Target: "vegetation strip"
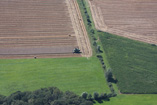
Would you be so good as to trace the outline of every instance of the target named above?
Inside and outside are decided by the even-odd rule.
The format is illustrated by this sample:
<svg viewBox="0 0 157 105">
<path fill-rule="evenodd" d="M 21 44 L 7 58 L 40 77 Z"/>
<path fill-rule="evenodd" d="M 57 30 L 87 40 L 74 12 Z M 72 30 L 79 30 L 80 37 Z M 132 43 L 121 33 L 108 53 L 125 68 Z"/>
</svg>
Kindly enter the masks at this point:
<svg viewBox="0 0 157 105">
<path fill-rule="evenodd" d="M 99 42 L 97 34 L 97 30 L 95 29 L 94 24 L 91 17 L 89 16 L 91 16 L 90 11 L 90 9 L 88 8 L 86 3 L 88 3 L 84 0 L 78 0 L 79 5 L 81 10 L 84 21 L 86 24 L 86 28 L 89 36 L 91 40 L 91 44 L 92 42 L 93 44 L 92 43 L 93 47 L 95 53 L 99 59 L 102 65 L 102 67 L 104 71 L 102 71 L 106 74 L 104 75 L 107 79 L 109 77 L 106 77 L 107 72 L 108 72 L 107 68 L 110 68 L 106 66 L 105 63 L 107 63 L 108 65 L 107 60 L 105 60 L 107 62 L 104 62 L 104 59 L 106 59 L 106 58 L 101 55 L 105 54 L 102 52 L 104 52 L 101 48 L 101 44 L 97 42 Z M 112 96 L 116 96 L 116 93 L 111 82 L 112 81 L 107 81 L 108 83 L 108 85 L 110 88 Z"/>
</svg>

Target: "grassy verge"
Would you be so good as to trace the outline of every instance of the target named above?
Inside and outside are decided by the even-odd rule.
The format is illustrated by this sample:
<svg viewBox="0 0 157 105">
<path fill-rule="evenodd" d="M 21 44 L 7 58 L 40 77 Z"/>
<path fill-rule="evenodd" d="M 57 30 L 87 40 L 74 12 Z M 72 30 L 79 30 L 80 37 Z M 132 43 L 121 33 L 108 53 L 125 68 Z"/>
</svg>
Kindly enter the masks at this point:
<svg viewBox="0 0 157 105">
<path fill-rule="evenodd" d="M 77 1 L 79 5 L 80 9 L 83 19 L 84 23 L 85 23 L 86 29 L 90 39 L 92 47 L 94 52 L 94 56 L 101 56 L 101 60 L 99 57 L 99 59 L 102 65 L 104 71 L 104 75 L 110 67 L 110 66 L 107 60 L 107 57 L 104 50 L 103 49 L 103 48 L 98 35 L 99 33 L 95 28 L 94 22 L 93 21 L 92 16 L 89 5 L 87 1 L 88 0 L 77 0 Z M 112 94 L 117 93 L 118 93 L 118 89 L 116 85 L 114 83 L 113 85 L 110 83 L 108 83 L 109 86 L 111 90 Z M 99 50 L 98 48 L 99 46 Z M 113 90 L 115 91 L 112 91 Z"/>
<path fill-rule="evenodd" d="M 99 34 L 97 30 L 96 31 L 94 23 L 92 17 L 92 16 L 89 5 L 87 1 L 88 0 L 77 0 L 77 1 L 79 5 L 80 9 L 83 19 L 83 20 L 85 24 L 86 29 L 89 36 L 90 41 L 94 52 L 94 56 L 98 54 L 103 56 L 104 60 L 105 63 L 107 68 L 110 68 L 110 66 L 106 58 L 107 58 L 105 54 L 106 53 L 96 53 L 96 46 L 93 45 L 95 41 L 96 43 L 96 44 L 100 46 L 101 50 L 104 52 L 101 42 L 100 43 L 99 38 L 98 34 Z M 89 26 L 89 23 L 87 19 L 87 14 L 91 22 Z"/>
<path fill-rule="evenodd" d="M 8 95 L 16 91 L 30 91 L 35 90 L 41 88 L 53 86 L 57 87 L 62 90 L 65 91 L 69 90 L 74 92 L 78 94 L 79 95 L 83 92 L 85 91 L 89 93 L 97 92 L 101 93 L 102 92 L 108 92 L 110 91 L 104 78 L 103 69 L 102 71 L 101 65 L 97 58 L 93 57 L 88 59 L 84 58 L 68 58 L 48 59 L 28 59 L 8 60 L 0 60 L 0 75 L 1 73 L 0 80 L 0 94 L 4 95 Z"/>
</svg>

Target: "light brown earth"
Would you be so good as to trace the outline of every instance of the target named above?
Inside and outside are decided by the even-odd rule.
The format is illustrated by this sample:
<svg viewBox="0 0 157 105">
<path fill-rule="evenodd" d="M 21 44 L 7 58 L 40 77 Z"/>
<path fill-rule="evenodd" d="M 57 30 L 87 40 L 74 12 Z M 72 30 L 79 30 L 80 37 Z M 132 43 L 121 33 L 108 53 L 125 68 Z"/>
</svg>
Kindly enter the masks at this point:
<svg viewBox="0 0 157 105">
<path fill-rule="evenodd" d="M 89 40 L 87 32 L 83 21 L 79 7 L 76 0 L 66 0 L 69 8 L 70 14 L 71 19 L 72 21 L 75 32 L 75 34 L 77 39 L 78 45 L 81 47 L 79 47 L 82 52 L 82 56 L 87 57 L 93 56 L 92 55 L 92 51 Z"/>
<path fill-rule="evenodd" d="M 90 57 L 92 54 L 89 41 L 83 22 L 80 21 L 82 18 L 78 9 L 76 1 L 70 0 L 70 2 L 67 0 L 6 0 L 0 0 L 0 54 L 0 58 L 31 58 L 35 57 L 35 56 L 39 58 L 58 57 L 77 57 L 79 56 Z M 74 48 L 76 48 L 76 47 L 81 49 L 82 53 L 80 54 L 74 54 L 72 53 Z M 70 10 L 73 8 L 75 10 Z"/>
<path fill-rule="evenodd" d="M 91 8 L 92 14 L 95 24 L 96 28 L 99 30 L 107 32 L 121 36 L 129 38 L 136 40 L 142 41 L 147 43 L 156 44 L 157 44 L 157 0 L 88 0 L 89 4 Z"/>
</svg>

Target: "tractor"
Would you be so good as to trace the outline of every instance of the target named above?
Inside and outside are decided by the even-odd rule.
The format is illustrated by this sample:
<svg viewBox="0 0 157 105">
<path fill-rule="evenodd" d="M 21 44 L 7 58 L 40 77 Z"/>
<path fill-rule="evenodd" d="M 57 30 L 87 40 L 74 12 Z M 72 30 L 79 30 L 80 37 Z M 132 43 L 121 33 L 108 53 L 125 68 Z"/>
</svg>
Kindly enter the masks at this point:
<svg viewBox="0 0 157 105">
<path fill-rule="evenodd" d="M 73 53 L 81 53 L 79 48 L 74 48 Z"/>
</svg>

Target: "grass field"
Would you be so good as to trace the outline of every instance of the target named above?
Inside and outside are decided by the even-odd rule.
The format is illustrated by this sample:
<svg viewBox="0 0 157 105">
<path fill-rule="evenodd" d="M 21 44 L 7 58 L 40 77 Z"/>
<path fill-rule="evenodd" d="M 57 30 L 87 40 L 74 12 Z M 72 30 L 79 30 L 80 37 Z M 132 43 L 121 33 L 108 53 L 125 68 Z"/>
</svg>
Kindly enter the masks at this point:
<svg viewBox="0 0 157 105">
<path fill-rule="evenodd" d="M 115 75 L 118 80 L 118 86 L 121 92 L 124 93 L 157 93 L 157 88 L 156 90 L 157 84 L 157 64 L 156 66 L 157 58 L 157 47 L 152 45 L 139 42 L 117 36 L 112 35 L 107 33 L 101 33 L 100 38 L 104 48 L 106 55 L 107 53 L 107 58 L 113 70 L 114 75 Z"/>
<path fill-rule="evenodd" d="M 79 96 L 82 92 L 87 91 L 88 93 L 99 92 L 110 92 L 105 80 L 103 71 L 101 67 L 101 65 L 96 57 L 93 57 L 88 59 L 86 58 L 68 58 L 48 59 L 30 59 L 4 60 L 0 60 L 0 75 L 1 73 L 0 80 L 0 94 L 4 95 L 8 95 L 16 91 L 31 91 L 37 89 L 46 87 L 55 86 L 64 91 L 69 90 L 74 92 L 78 94 Z"/>
<path fill-rule="evenodd" d="M 94 104 L 97 105 L 156 105 L 157 101 L 156 98 L 157 100 L 157 95 L 153 94 L 155 95 L 151 94 L 153 95 L 149 94 L 142 94 L 138 95 L 135 94 L 131 95 L 119 95 L 116 97 L 110 99 L 110 101 L 104 101 L 102 104 L 98 103 Z"/>
</svg>

